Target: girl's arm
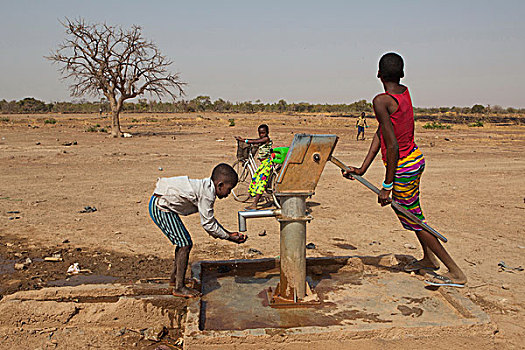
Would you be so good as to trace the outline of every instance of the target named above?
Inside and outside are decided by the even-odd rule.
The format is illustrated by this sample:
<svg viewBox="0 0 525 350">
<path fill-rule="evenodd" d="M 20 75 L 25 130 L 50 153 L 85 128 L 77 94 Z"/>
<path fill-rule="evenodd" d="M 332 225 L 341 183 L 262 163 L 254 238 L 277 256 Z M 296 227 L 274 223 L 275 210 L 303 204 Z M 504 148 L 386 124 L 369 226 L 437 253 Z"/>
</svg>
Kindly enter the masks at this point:
<svg viewBox="0 0 525 350">
<path fill-rule="evenodd" d="M 266 136 L 262 138 L 252 139 L 244 139 L 238 136 L 236 136 L 235 139 L 239 141 L 243 141 L 249 144 L 263 144 L 269 142 L 270 140 L 269 136 Z"/>
<path fill-rule="evenodd" d="M 375 158 L 380 148 L 379 128 L 375 133 L 368 152 L 360 168 L 350 166 L 348 167 L 350 170 L 342 172 L 344 177 L 349 179 L 354 180 L 351 175 L 353 174 L 360 175 L 364 175 Z"/>
<path fill-rule="evenodd" d="M 369 149 L 368 153 L 363 162 L 360 168 L 362 172 L 362 174 L 366 173 L 366 172 L 378 153 L 380 149 L 380 139 L 379 134 L 380 130 L 379 127 L 374 135 L 374 136 Z"/>
<path fill-rule="evenodd" d="M 387 184 L 392 184 L 394 180 L 396 170 L 399 157 L 399 146 L 396 139 L 392 123 L 390 118 L 389 107 L 394 104 L 393 99 L 387 95 L 377 95 L 373 101 L 373 108 L 379 122 L 381 133 L 382 133 L 386 148 L 386 171 L 384 183 Z M 391 202 L 390 195 L 391 189 L 387 190 L 382 188 L 379 195 L 378 201 L 383 206 L 388 204 Z"/>
</svg>

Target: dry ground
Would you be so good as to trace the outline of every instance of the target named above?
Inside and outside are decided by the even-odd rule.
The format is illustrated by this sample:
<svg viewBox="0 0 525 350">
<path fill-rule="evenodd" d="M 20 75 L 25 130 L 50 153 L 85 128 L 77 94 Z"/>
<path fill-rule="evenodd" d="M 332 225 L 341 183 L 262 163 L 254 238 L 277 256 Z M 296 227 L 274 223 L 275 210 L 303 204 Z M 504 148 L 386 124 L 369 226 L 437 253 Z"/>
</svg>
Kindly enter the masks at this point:
<svg viewBox="0 0 525 350">
<path fill-rule="evenodd" d="M 131 133 L 131 138 L 112 139 L 107 133 L 86 131 L 90 126 L 111 124 L 109 119 L 83 115 L 5 115 L 0 120 L 0 292 L 4 296 L 20 290 L 36 289 L 65 281 L 67 267 L 74 262 L 93 272 L 100 281 L 109 281 L 113 275 L 118 282 L 130 282 L 145 278 L 166 276 L 170 270 L 173 248 L 148 217 L 147 204 L 158 177 L 182 175 L 198 178 L 209 176 L 214 165 L 220 162 L 232 163 L 235 159 L 235 143 L 232 136 L 255 137 L 257 124 L 267 123 L 275 145 L 288 145 L 296 133 L 332 133 L 341 137 L 334 154 L 349 164 L 359 165 L 366 153 L 376 122 L 370 119 L 365 142 L 355 140 L 355 119 L 320 116 L 193 114 L 150 115 L 126 115 L 122 117 L 123 131 Z M 522 221 L 525 216 L 525 127 L 486 125 L 482 129 L 455 124 L 451 130 L 426 130 L 417 122 L 416 129 L 417 142 L 426 157 L 427 165 L 422 182 L 422 206 L 430 224 L 449 238 L 446 247 L 469 277 L 468 287 L 461 291 L 488 313 L 498 328 L 489 342 L 493 348 L 521 348 L 525 342 L 525 272 L 506 272 L 498 270 L 498 262 L 503 261 L 510 266 L 524 265 L 525 239 Z M 310 256 L 404 254 L 420 257 L 417 240 L 412 233 L 404 231 L 391 210 L 379 207 L 373 194 L 356 182 L 344 180 L 335 166 L 328 164 L 318 185 L 316 195 L 308 201 L 314 221 L 308 226 L 307 241 L 315 243 L 316 249 L 307 251 Z M 278 224 L 272 218 L 248 221 L 248 242 L 243 245 L 213 239 L 200 228 L 198 216 L 184 218 L 195 244 L 190 261 L 253 257 L 246 252 L 251 247 L 261 251 L 264 257 L 278 256 Z M 216 215 L 225 227 L 236 230 L 236 214 L 244 205 L 229 198 L 216 201 Z M 366 175 L 371 182 L 380 183 L 385 171 L 378 158 Z M 0 338 L 0 348 L 9 348 L 28 335 L 20 332 Z M 452 334 L 450 339 L 440 339 L 440 348 L 461 347 Z M 40 259 L 58 252 L 66 261 L 53 263 Z M 33 261 L 23 270 L 14 270 L 14 263 L 25 261 L 28 256 Z M 78 213 L 86 206 L 97 207 L 94 213 Z M 114 343 L 105 346 L 127 347 L 123 338 Z M 487 347 L 486 340 L 476 345 L 475 339 L 469 346 Z M 86 339 L 78 337 L 78 348 L 84 348 Z M 49 117 L 57 120 L 56 124 L 44 123 Z M 235 127 L 229 127 L 229 118 L 235 118 Z M 263 238 L 257 234 L 264 229 L 268 232 Z M 2 314 L 0 321 L 7 319 L 14 316 Z M 148 347 L 148 343 L 143 341 L 134 345 Z"/>
</svg>

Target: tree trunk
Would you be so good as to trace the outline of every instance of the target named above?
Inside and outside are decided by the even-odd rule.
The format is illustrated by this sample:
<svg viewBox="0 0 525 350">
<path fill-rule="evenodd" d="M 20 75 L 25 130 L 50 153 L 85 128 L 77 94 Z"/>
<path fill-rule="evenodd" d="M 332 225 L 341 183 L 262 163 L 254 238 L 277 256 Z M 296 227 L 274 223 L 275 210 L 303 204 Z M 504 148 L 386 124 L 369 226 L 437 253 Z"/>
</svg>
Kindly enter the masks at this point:
<svg viewBox="0 0 525 350">
<path fill-rule="evenodd" d="M 120 124 L 119 119 L 119 112 L 118 108 L 112 106 L 112 126 L 111 133 L 112 137 L 117 138 L 121 136 Z"/>
</svg>

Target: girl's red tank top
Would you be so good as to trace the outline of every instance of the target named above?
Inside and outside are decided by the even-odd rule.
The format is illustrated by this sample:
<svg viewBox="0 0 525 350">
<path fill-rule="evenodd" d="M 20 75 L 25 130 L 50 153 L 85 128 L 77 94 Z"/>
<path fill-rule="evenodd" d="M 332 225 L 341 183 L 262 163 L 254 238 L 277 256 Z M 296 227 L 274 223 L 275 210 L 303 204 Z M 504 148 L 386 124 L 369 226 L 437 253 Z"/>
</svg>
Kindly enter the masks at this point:
<svg viewBox="0 0 525 350">
<path fill-rule="evenodd" d="M 414 119 L 413 108 L 408 88 L 401 94 L 391 94 L 387 92 L 385 94 L 394 98 L 398 104 L 398 108 L 390 117 L 394 129 L 394 133 L 398 143 L 399 149 L 399 159 L 402 159 L 409 155 L 413 148 L 416 146 L 414 140 Z M 386 147 L 381 130 L 380 132 L 381 152 L 383 161 L 386 162 Z"/>
</svg>

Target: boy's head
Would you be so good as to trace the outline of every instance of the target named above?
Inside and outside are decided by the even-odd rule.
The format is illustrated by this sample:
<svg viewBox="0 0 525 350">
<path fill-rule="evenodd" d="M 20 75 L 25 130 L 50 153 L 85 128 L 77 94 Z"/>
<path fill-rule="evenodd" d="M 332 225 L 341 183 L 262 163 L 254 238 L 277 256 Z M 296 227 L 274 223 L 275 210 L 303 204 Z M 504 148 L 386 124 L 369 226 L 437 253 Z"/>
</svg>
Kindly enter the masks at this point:
<svg viewBox="0 0 525 350">
<path fill-rule="evenodd" d="M 365 115 L 365 112 L 362 112 L 361 115 L 361 117 L 365 117 L 366 113 Z"/>
<path fill-rule="evenodd" d="M 394 82 L 398 83 L 400 79 L 404 77 L 404 64 L 403 60 L 401 56 L 395 53 L 391 52 L 386 54 L 382 56 L 379 62 L 379 66 L 378 77 L 384 81 Z"/>
<path fill-rule="evenodd" d="M 258 133 L 260 138 L 261 138 L 265 137 L 269 135 L 269 129 L 268 125 L 264 124 L 261 124 L 258 128 Z"/>
<path fill-rule="evenodd" d="M 212 172 L 211 179 L 214 184 L 215 188 L 216 196 L 220 199 L 225 198 L 229 195 L 231 191 L 237 184 L 238 180 L 238 176 L 234 169 L 230 165 L 223 163 L 216 165 Z"/>
</svg>

